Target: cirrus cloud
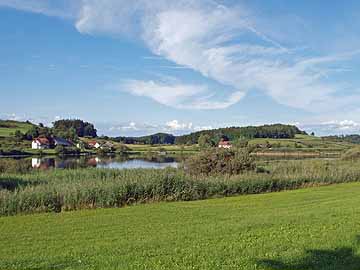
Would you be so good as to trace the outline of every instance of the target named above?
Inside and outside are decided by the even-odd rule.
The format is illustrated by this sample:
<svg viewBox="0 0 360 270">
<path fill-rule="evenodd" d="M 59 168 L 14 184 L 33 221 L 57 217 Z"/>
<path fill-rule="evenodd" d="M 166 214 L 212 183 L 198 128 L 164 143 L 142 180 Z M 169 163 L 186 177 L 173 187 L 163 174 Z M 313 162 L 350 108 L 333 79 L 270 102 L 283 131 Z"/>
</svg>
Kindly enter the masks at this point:
<svg viewBox="0 0 360 270">
<path fill-rule="evenodd" d="M 62 9 L 49 0 L 39 1 L 1 0 L 0 4 L 30 11 L 61 17 L 65 12 L 73 21 L 79 33 L 117 36 L 130 35 L 141 40 L 154 55 L 161 57 L 181 67 L 185 67 L 208 79 L 213 80 L 225 87 L 210 91 L 208 85 L 195 85 L 188 83 L 168 83 L 139 80 L 129 80 L 123 85 L 124 90 L 134 95 L 148 97 L 162 104 L 183 109 L 224 109 L 236 103 L 248 93 L 254 90 L 262 91 L 280 104 L 316 113 L 322 113 L 356 105 L 360 100 L 357 89 L 352 88 L 349 94 L 343 94 L 344 84 L 331 79 L 334 73 L 343 72 L 342 63 L 357 56 L 360 51 L 337 55 L 323 56 L 314 54 L 310 56 L 302 50 L 288 48 L 270 37 L 258 26 L 256 16 L 246 7 L 240 4 L 227 6 L 211 0 L 183 0 L 173 1 L 159 0 L 155 1 L 137 0 L 130 1 L 120 0 L 77 0 L 72 1 L 62 0 L 61 3 L 69 3 Z M 336 71 L 332 70 L 331 65 L 337 65 Z"/>
</svg>

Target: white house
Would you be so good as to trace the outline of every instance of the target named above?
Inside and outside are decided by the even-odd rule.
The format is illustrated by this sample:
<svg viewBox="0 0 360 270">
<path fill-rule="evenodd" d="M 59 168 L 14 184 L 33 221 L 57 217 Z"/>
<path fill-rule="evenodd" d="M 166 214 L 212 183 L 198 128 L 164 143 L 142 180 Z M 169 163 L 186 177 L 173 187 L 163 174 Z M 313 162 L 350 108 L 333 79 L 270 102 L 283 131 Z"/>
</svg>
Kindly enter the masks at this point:
<svg viewBox="0 0 360 270">
<path fill-rule="evenodd" d="M 33 138 L 32 145 L 32 149 L 46 149 L 50 148 L 50 141 L 46 138 L 35 138 L 34 140 Z"/>
</svg>

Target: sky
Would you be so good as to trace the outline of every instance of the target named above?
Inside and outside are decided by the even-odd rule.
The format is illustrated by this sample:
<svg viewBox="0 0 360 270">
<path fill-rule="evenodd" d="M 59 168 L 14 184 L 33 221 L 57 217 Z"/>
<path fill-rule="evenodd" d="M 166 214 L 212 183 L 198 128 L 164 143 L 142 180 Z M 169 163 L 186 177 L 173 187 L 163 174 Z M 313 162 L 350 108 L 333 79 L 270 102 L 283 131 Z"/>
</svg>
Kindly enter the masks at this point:
<svg viewBox="0 0 360 270">
<path fill-rule="evenodd" d="M 0 0 L 0 119 L 28 120 L 49 125 L 57 119 L 78 118 L 94 123 L 100 135 L 121 136 L 137 136 L 160 132 L 179 134 L 220 127 L 255 125 L 274 123 L 294 124 L 305 130 L 319 135 L 360 133 L 360 2 L 356 0 L 340 1 L 314 0 L 293 1 L 283 0 L 111 0 Z"/>
</svg>

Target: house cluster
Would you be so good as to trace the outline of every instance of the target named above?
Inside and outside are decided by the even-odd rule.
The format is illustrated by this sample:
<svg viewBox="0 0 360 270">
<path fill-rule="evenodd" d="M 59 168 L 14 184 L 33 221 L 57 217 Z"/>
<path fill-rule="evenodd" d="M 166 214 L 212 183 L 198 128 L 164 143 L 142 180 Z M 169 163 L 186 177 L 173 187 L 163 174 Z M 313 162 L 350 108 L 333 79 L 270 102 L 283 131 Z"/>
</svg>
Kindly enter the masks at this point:
<svg viewBox="0 0 360 270">
<path fill-rule="evenodd" d="M 60 145 L 65 147 L 69 147 L 73 146 L 73 143 L 65 139 L 57 137 L 50 138 L 44 137 L 41 137 L 33 139 L 32 144 L 32 149 L 48 149 L 53 148 Z"/>
<path fill-rule="evenodd" d="M 97 141 L 91 141 L 84 145 L 83 143 L 79 143 L 75 145 L 72 142 L 62 138 L 57 137 L 49 138 L 44 137 L 41 137 L 33 139 L 32 144 L 32 149 L 46 149 L 55 148 L 55 147 L 60 145 L 64 147 L 71 147 L 76 146 L 77 148 L 81 148 L 84 146 L 85 148 L 92 149 L 113 149 L 114 145 L 113 144 L 109 142 L 101 143 Z"/>
</svg>

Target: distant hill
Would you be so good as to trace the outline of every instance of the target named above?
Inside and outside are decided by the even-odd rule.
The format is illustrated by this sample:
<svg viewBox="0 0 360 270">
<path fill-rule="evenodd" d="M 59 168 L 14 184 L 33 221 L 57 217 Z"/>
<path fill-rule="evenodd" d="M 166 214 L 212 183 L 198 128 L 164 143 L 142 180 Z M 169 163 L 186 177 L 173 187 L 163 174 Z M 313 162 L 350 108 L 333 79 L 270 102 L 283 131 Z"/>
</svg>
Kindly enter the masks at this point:
<svg viewBox="0 0 360 270">
<path fill-rule="evenodd" d="M 25 133 L 29 130 L 35 125 L 30 122 L 23 122 L 11 120 L 0 120 L 0 137 L 13 137 L 14 135 L 17 130 L 22 131 L 20 132 Z"/>
<path fill-rule="evenodd" d="M 209 135 L 212 140 L 217 143 L 222 138 L 226 138 L 230 140 L 235 140 L 241 138 L 252 139 L 256 138 L 283 139 L 290 139 L 295 138 L 295 135 L 304 135 L 307 133 L 292 125 L 274 124 L 272 125 L 240 127 L 236 127 L 222 128 L 210 130 L 205 130 L 180 136 L 175 136 L 171 134 L 163 133 L 157 133 L 152 135 L 137 137 L 125 137 L 125 136 L 113 138 L 114 141 L 129 144 L 197 144 L 200 136 L 205 134 Z"/>
<path fill-rule="evenodd" d="M 222 128 L 210 130 L 205 130 L 196 132 L 186 135 L 176 137 L 175 144 L 196 144 L 198 140 L 201 135 L 209 135 L 212 140 L 217 143 L 221 138 L 226 138 L 230 140 L 234 140 L 242 138 L 247 139 L 261 138 L 282 139 L 290 139 L 295 138 L 295 135 L 300 134 L 306 135 L 306 131 L 302 131 L 297 127 L 293 125 L 274 124 L 270 125 L 254 126 L 240 127 L 236 127 Z"/>
<path fill-rule="evenodd" d="M 165 133 L 157 133 L 155 134 L 146 136 L 136 137 L 117 137 L 113 139 L 114 141 L 123 143 L 128 144 L 174 144 L 175 142 L 176 137 L 174 135 Z"/>
</svg>

